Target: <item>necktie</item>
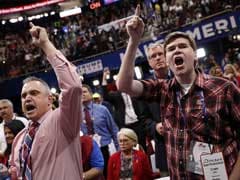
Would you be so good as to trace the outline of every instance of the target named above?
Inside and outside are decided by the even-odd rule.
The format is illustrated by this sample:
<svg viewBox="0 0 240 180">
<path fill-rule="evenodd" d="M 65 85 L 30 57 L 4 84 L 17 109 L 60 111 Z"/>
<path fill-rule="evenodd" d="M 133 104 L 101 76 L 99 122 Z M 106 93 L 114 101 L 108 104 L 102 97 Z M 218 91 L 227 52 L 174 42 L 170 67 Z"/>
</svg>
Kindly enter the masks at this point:
<svg viewBox="0 0 240 180">
<path fill-rule="evenodd" d="M 86 108 L 84 108 L 85 117 L 88 133 L 88 135 L 93 135 L 94 133 L 93 125 L 93 121 L 92 120 L 88 109 Z"/>
<path fill-rule="evenodd" d="M 32 180 L 31 164 L 31 160 L 30 153 L 32 145 L 34 138 L 35 135 L 38 128 L 40 124 L 37 122 L 33 122 L 29 127 L 24 138 L 24 140 L 22 146 L 20 150 L 20 157 L 21 169 L 22 175 L 24 180 Z"/>
</svg>

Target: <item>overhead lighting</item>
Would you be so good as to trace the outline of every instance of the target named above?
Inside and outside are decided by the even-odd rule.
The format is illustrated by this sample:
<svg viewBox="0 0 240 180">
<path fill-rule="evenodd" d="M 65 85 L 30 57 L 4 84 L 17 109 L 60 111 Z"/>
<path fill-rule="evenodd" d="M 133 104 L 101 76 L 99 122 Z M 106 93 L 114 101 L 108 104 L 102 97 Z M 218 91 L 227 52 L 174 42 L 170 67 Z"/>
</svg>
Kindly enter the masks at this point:
<svg viewBox="0 0 240 180">
<path fill-rule="evenodd" d="M 135 74 L 137 78 L 138 79 L 142 79 L 143 75 L 141 70 L 139 66 L 135 66 L 137 67 L 134 67 Z"/>
<path fill-rule="evenodd" d="M 23 21 L 23 17 L 21 16 L 19 17 L 18 18 L 19 23 L 20 22 Z"/>
<path fill-rule="evenodd" d="M 38 16 L 37 14 L 35 18 L 37 19 L 40 19 L 41 17 L 40 13 Z"/>
<path fill-rule="evenodd" d="M 14 18 L 9 20 L 10 23 L 14 23 L 18 22 L 18 19 Z"/>
<path fill-rule="evenodd" d="M 4 20 L 2 20 L 2 25 L 6 24 L 6 21 Z"/>
<path fill-rule="evenodd" d="M 28 17 L 28 21 L 32 21 L 33 19 L 32 15 L 31 17 Z"/>
<path fill-rule="evenodd" d="M 201 58 L 206 56 L 206 53 L 204 48 L 200 48 L 198 49 L 197 50 L 197 58 Z"/>
<path fill-rule="evenodd" d="M 79 76 L 81 81 L 84 81 L 84 77 L 81 75 Z"/>
<path fill-rule="evenodd" d="M 61 11 L 59 14 L 61 18 L 73 15 L 80 14 L 82 12 L 80 7 L 78 7 L 73 9 Z"/>
<path fill-rule="evenodd" d="M 53 11 L 49 13 L 51 14 L 49 15 L 55 15 L 55 11 Z"/>
<path fill-rule="evenodd" d="M 100 83 L 100 81 L 98 80 L 93 80 L 93 84 L 94 86 L 98 86 Z"/>
<path fill-rule="evenodd" d="M 57 92 L 56 88 L 52 87 L 54 88 L 51 88 L 50 92 L 51 90 L 51 93 L 55 94 Z"/>
<path fill-rule="evenodd" d="M 117 79 L 117 75 L 113 75 L 113 78 L 115 82 Z"/>
<path fill-rule="evenodd" d="M 48 13 L 44 13 L 44 16 L 47 17 L 48 17 Z"/>
</svg>

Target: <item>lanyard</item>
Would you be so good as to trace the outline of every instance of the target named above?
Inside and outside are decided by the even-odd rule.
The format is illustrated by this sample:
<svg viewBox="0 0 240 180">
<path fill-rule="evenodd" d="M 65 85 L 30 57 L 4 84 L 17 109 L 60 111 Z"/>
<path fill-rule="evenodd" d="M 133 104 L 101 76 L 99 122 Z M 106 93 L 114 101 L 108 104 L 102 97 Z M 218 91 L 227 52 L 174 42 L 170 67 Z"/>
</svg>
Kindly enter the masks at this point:
<svg viewBox="0 0 240 180">
<path fill-rule="evenodd" d="M 207 120 L 208 119 L 207 116 L 206 106 L 204 96 L 202 89 L 201 91 L 197 92 L 200 97 L 200 101 L 202 106 L 202 119 L 203 119 L 206 126 L 206 135 L 209 135 L 210 130 L 209 127 Z M 176 92 L 177 98 L 177 102 L 179 106 L 180 112 L 181 115 L 183 120 L 184 126 L 185 129 L 187 125 L 187 121 L 186 116 L 181 103 L 180 96 L 180 91 L 178 91 Z"/>
</svg>

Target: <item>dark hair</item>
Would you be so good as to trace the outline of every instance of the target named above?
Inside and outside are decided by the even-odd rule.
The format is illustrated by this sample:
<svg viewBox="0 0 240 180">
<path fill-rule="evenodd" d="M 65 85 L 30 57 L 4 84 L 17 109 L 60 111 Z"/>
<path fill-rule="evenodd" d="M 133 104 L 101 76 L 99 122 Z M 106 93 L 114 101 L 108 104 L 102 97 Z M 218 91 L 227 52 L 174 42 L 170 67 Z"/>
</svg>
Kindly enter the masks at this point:
<svg viewBox="0 0 240 180">
<path fill-rule="evenodd" d="M 25 127 L 23 123 L 19 120 L 13 120 L 8 123 L 5 123 L 4 126 L 5 127 L 9 128 L 12 132 L 14 135 L 15 136 Z"/>
<path fill-rule="evenodd" d="M 175 32 L 173 32 L 167 35 L 165 39 L 164 46 L 164 52 L 166 55 L 166 46 L 176 39 L 179 38 L 183 38 L 188 40 L 190 44 L 190 46 L 193 48 L 194 52 L 197 48 L 195 40 L 188 34 L 183 32 L 177 31 Z"/>
<path fill-rule="evenodd" d="M 82 84 L 82 88 L 83 87 L 87 88 L 91 95 L 92 94 L 93 94 L 92 90 L 90 86 L 86 84 Z"/>
</svg>

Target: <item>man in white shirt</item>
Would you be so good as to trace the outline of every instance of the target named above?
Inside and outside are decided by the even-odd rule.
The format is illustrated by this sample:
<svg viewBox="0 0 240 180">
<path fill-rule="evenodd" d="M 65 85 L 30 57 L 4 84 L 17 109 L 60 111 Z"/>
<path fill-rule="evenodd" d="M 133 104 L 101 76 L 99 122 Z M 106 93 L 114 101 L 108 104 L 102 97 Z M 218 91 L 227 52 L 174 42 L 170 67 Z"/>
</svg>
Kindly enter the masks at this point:
<svg viewBox="0 0 240 180">
<path fill-rule="evenodd" d="M 0 155 L 3 155 L 5 151 L 7 146 L 5 137 L 4 132 L 4 124 L 9 122 L 13 120 L 18 120 L 22 122 L 26 127 L 28 124 L 28 120 L 26 118 L 17 116 L 16 115 L 14 112 L 13 107 L 13 105 L 11 101 L 7 99 L 1 99 L 0 102 L 0 116 L 2 119 L 3 120 L 0 124 Z"/>
</svg>

